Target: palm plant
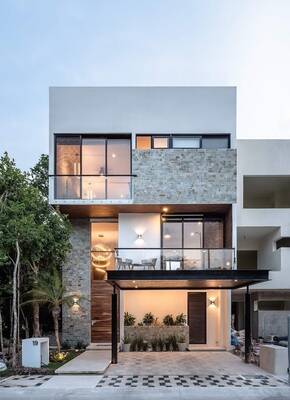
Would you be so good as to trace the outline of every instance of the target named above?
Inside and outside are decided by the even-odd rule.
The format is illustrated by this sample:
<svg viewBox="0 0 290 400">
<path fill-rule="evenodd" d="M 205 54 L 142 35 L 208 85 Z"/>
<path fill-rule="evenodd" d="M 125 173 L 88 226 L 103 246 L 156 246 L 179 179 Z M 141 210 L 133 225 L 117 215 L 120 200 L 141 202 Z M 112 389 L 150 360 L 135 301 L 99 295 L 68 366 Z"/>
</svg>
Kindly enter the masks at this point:
<svg viewBox="0 0 290 400">
<path fill-rule="evenodd" d="M 24 302 L 24 304 L 31 303 L 48 304 L 50 310 L 52 315 L 54 326 L 54 330 L 58 353 L 60 350 L 59 327 L 59 321 L 61 309 L 61 305 L 66 305 L 71 306 L 73 303 L 74 295 L 70 295 L 66 294 L 64 286 L 62 284 L 61 275 L 57 268 L 53 267 L 51 271 L 40 271 L 38 277 L 37 286 L 25 294 L 32 298 Z"/>
</svg>

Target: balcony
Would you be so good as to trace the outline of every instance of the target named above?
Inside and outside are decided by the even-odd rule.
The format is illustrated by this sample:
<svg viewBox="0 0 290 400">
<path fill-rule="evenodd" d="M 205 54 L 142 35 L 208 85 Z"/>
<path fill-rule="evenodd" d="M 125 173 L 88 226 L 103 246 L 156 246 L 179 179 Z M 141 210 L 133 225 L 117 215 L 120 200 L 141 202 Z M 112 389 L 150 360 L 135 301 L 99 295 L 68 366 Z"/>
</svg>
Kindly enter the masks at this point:
<svg viewBox="0 0 290 400">
<path fill-rule="evenodd" d="M 67 201 L 74 200 L 82 200 L 93 201 L 112 200 L 115 202 L 120 202 L 132 199 L 132 179 L 133 175 L 50 175 L 50 187 L 54 192 L 54 200 L 63 200 Z"/>
<path fill-rule="evenodd" d="M 230 270 L 235 269 L 235 254 L 234 249 L 230 248 L 211 249 L 209 248 L 136 248 L 117 248 L 113 251 L 95 250 L 91 252 L 93 270 L 95 274 L 102 271 L 104 272 L 108 270 L 127 271 L 167 271 L 190 270 Z"/>
</svg>

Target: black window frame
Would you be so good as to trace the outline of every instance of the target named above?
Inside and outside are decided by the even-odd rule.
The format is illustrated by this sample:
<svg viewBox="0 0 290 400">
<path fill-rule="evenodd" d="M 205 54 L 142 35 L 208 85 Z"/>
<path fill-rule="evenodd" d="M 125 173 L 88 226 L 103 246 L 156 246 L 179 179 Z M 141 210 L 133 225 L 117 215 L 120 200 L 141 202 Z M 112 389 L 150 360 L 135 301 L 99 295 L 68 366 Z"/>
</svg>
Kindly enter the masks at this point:
<svg viewBox="0 0 290 400">
<path fill-rule="evenodd" d="M 158 149 L 162 150 L 171 149 L 205 149 L 207 148 L 203 148 L 202 143 L 203 143 L 203 139 L 216 139 L 220 138 L 227 139 L 227 145 L 226 149 L 230 149 L 231 147 L 231 136 L 229 133 L 219 134 L 193 134 L 195 133 L 190 134 L 186 133 L 186 134 L 181 133 L 179 134 L 170 134 L 166 133 L 162 134 L 150 134 L 146 133 L 138 134 L 140 133 L 136 134 L 135 146 L 136 150 L 138 150 L 137 143 L 137 138 L 142 136 L 147 137 L 151 137 L 151 149 L 154 150 Z M 176 138 L 174 137 L 182 138 L 191 137 L 195 138 L 199 138 L 200 142 L 200 144 L 199 148 L 193 147 L 183 147 L 185 148 L 179 147 L 177 148 L 173 147 L 173 138 Z M 154 138 L 168 138 L 168 142 L 169 146 L 166 148 L 160 148 L 154 147 Z M 218 149 L 220 148 L 215 148 Z"/>
</svg>

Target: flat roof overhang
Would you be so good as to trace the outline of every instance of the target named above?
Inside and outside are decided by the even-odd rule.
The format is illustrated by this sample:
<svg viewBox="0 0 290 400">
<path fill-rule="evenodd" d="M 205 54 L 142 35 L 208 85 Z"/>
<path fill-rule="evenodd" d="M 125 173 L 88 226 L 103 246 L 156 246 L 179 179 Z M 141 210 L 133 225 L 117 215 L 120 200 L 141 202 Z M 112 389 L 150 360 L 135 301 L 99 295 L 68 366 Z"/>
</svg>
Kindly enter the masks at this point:
<svg viewBox="0 0 290 400">
<path fill-rule="evenodd" d="M 119 213 L 162 213 L 165 204 L 169 209 L 169 213 L 201 213 L 226 214 L 231 208 L 231 204 L 168 204 L 165 200 L 164 204 L 131 204 L 133 203 L 125 204 L 82 204 L 81 202 L 78 204 L 62 204 L 58 206 L 61 212 L 68 215 L 72 218 L 84 218 L 107 217 L 117 217 Z"/>
<path fill-rule="evenodd" d="M 162 270 L 156 271 L 138 271 L 130 270 L 126 271 L 107 271 L 107 282 L 123 290 L 154 290 L 171 289 L 175 290 L 180 289 L 192 290 L 199 289 L 236 289 L 260 283 L 269 280 L 269 270 L 189 270 L 167 271 Z"/>
</svg>

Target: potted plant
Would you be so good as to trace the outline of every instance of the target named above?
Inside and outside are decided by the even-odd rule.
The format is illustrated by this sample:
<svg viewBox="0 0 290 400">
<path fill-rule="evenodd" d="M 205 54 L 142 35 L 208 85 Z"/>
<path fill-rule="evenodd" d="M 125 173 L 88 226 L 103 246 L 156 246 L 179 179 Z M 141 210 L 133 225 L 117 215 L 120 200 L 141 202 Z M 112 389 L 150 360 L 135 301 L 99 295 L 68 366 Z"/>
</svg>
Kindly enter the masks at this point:
<svg viewBox="0 0 290 400">
<path fill-rule="evenodd" d="M 166 315 L 163 319 L 163 324 L 166 326 L 173 326 L 174 324 L 174 320 L 172 314 L 170 314 Z"/>
<path fill-rule="evenodd" d="M 185 337 L 184 335 L 180 335 L 177 340 L 178 350 L 183 352 L 186 351 L 187 346 L 186 342 Z"/>
<path fill-rule="evenodd" d="M 128 312 L 125 312 L 124 315 L 124 325 L 127 326 L 134 326 L 136 319 L 133 315 Z"/>
<path fill-rule="evenodd" d="M 142 320 L 144 325 L 147 326 L 151 326 L 153 323 L 155 319 L 154 315 L 150 312 L 144 315 L 143 320 Z"/>
<path fill-rule="evenodd" d="M 125 352 L 129 352 L 130 350 L 131 342 L 129 336 L 124 336 L 123 343 L 123 351 Z"/>
<path fill-rule="evenodd" d="M 186 323 L 186 315 L 183 313 L 179 314 L 178 314 L 175 319 L 175 325 L 180 326 L 184 326 Z"/>
</svg>

